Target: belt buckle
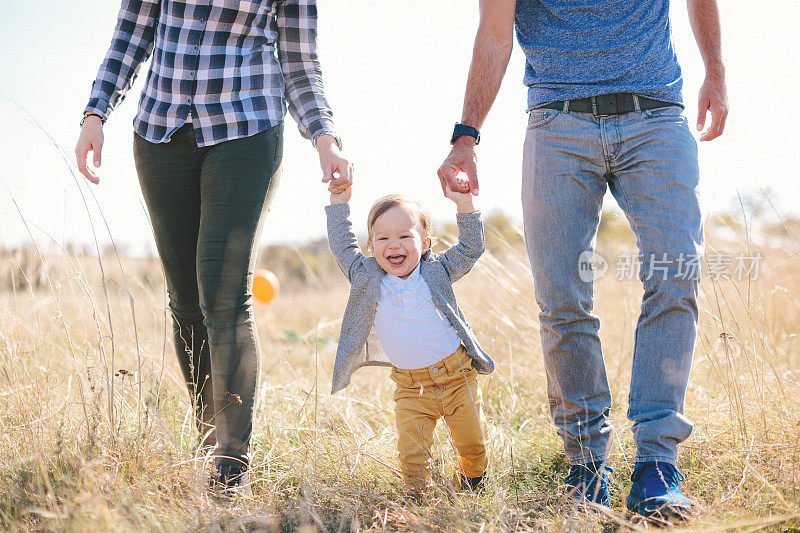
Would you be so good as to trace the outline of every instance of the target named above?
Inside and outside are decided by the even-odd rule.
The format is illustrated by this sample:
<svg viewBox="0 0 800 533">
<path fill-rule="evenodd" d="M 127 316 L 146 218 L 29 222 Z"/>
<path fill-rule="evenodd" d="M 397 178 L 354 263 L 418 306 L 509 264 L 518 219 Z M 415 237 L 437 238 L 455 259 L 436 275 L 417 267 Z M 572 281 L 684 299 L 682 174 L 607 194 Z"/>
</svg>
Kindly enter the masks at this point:
<svg viewBox="0 0 800 533">
<path fill-rule="evenodd" d="M 612 93 L 591 97 L 592 109 L 593 116 L 600 118 L 607 117 L 619 114 L 622 101 L 622 95 L 619 93 Z"/>
</svg>

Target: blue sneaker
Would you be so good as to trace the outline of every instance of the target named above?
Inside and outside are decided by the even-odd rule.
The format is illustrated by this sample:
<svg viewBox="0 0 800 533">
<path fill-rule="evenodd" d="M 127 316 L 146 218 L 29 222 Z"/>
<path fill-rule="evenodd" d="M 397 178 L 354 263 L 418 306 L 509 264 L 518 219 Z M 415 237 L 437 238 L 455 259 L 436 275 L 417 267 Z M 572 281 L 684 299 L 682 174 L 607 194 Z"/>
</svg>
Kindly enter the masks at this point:
<svg viewBox="0 0 800 533">
<path fill-rule="evenodd" d="M 674 465 L 665 462 L 648 461 L 636 463 L 632 476 L 632 486 L 626 503 L 629 510 L 645 517 L 676 518 L 685 518 L 691 514 L 691 503 L 682 493 L 679 486 L 679 482 L 684 480 L 684 476 L 680 473 Z"/>
<path fill-rule="evenodd" d="M 565 484 L 570 488 L 572 498 L 576 500 L 580 503 L 592 503 L 605 506 L 609 506 L 608 474 L 614 470 L 600 461 L 599 462 L 591 463 L 584 465 L 571 465 L 569 472 L 565 479 Z"/>
</svg>

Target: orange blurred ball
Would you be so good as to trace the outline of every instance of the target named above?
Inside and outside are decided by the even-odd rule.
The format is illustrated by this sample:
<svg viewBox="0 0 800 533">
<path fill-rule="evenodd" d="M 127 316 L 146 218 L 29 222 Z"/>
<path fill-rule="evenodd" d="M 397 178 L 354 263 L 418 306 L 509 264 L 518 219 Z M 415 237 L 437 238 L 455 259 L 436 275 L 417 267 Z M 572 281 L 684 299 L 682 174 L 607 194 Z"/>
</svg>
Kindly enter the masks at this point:
<svg viewBox="0 0 800 533">
<path fill-rule="evenodd" d="M 280 288 L 279 280 L 275 274 L 267 270 L 258 270 L 254 272 L 253 283 L 253 296 L 259 303 L 269 304 L 278 296 Z"/>
</svg>

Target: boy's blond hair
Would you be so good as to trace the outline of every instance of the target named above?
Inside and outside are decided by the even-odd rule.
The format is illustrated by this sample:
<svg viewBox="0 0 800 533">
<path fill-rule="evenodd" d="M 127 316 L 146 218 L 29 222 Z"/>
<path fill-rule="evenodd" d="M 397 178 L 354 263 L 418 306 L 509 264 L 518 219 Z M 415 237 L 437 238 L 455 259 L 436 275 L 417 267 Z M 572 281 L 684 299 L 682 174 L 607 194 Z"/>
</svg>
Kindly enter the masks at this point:
<svg viewBox="0 0 800 533">
<path fill-rule="evenodd" d="M 414 216 L 422 231 L 422 235 L 423 239 L 428 238 L 431 240 L 431 247 L 434 241 L 433 229 L 430 216 L 428 213 L 418 201 L 408 196 L 400 194 L 391 194 L 382 197 L 376 200 L 370 210 L 367 219 L 368 241 L 370 250 L 373 236 L 373 226 L 378 218 L 392 208 L 397 207 L 401 207 L 407 210 Z"/>
</svg>

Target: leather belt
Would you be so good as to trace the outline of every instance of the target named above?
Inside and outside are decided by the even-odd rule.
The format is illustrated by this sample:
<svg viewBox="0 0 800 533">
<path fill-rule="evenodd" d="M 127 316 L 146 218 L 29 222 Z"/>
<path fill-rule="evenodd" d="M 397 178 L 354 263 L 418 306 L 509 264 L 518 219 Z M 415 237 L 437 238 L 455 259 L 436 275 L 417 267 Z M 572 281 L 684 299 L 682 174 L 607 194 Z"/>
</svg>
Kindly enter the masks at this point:
<svg viewBox="0 0 800 533">
<path fill-rule="evenodd" d="M 598 96 L 562 101 L 551 102 L 540 107 L 566 111 L 590 113 L 597 117 L 623 114 L 631 112 L 678 105 L 674 103 L 651 99 L 630 93 L 613 93 Z M 638 110 L 636 105 L 638 99 Z"/>
</svg>

